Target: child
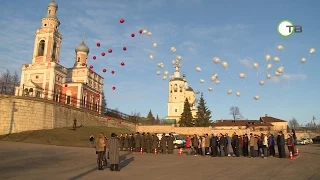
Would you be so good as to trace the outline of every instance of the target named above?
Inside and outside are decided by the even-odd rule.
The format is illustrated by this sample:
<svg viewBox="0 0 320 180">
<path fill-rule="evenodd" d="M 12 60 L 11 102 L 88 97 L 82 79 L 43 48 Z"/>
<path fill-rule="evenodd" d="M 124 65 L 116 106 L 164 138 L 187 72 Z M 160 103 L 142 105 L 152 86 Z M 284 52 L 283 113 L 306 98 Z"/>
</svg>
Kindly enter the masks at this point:
<svg viewBox="0 0 320 180">
<path fill-rule="evenodd" d="M 89 138 L 90 146 L 92 149 L 94 146 L 95 139 L 93 135 L 92 134 Z"/>
</svg>

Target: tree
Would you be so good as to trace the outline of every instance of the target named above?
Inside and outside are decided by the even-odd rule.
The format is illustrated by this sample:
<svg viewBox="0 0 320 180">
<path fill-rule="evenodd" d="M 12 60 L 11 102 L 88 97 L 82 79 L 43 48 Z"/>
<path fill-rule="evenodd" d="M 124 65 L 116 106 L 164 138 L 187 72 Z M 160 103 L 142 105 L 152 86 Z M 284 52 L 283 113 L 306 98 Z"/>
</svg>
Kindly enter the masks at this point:
<svg viewBox="0 0 320 180">
<path fill-rule="evenodd" d="M 238 119 L 242 119 L 243 117 L 241 114 L 240 110 L 238 106 L 231 106 L 229 110 L 230 110 L 230 115 L 232 115 L 233 119 L 234 120 Z"/>
<path fill-rule="evenodd" d="M 211 122 L 211 112 L 207 106 L 206 107 L 206 103 L 203 97 L 203 93 L 201 93 L 201 97 L 200 97 L 198 106 L 197 107 L 198 110 L 195 121 L 196 121 L 196 126 L 201 127 L 206 127 L 210 126 Z"/>
<path fill-rule="evenodd" d="M 160 120 L 158 116 L 158 114 L 157 114 L 155 122 L 155 124 L 160 124 Z"/>
<path fill-rule="evenodd" d="M 13 74 L 8 70 L 4 71 L 6 72 L 0 73 L 0 94 L 13 95 L 15 94 L 15 87 L 18 86 L 19 86 L 20 80 L 19 76 L 18 76 L 17 72 L 14 72 Z"/>
<path fill-rule="evenodd" d="M 289 120 L 288 124 L 290 129 L 293 129 L 301 126 L 299 124 L 298 122 L 295 118 L 291 118 L 293 119 Z"/>
<path fill-rule="evenodd" d="M 148 114 L 147 117 L 148 120 L 151 121 L 152 126 L 155 122 L 155 119 L 152 113 L 151 109 L 150 109 Z"/>
<path fill-rule="evenodd" d="M 104 91 L 102 93 L 102 100 L 101 111 L 103 115 L 106 111 L 107 105 L 107 104 L 105 96 Z"/>
<path fill-rule="evenodd" d="M 184 107 L 183 112 L 181 115 L 179 123 L 181 127 L 189 127 L 193 126 L 193 116 L 192 116 L 190 104 L 187 98 L 186 99 L 184 103 Z"/>
</svg>

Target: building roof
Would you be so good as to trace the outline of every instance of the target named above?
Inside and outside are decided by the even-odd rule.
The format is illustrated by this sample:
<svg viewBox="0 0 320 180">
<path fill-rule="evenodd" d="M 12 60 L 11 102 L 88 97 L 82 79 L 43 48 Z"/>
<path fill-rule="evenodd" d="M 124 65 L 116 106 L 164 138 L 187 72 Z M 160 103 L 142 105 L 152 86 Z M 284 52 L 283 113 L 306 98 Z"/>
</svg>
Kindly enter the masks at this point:
<svg viewBox="0 0 320 180">
<path fill-rule="evenodd" d="M 83 39 L 80 45 L 79 45 L 75 48 L 75 52 L 84 52 L 88 54 L 89 54 L 90 50 L 89 49 L 87 45 L 86 47 L 86 43 L 85 45 L 84 41 Z"/>
<path fill-rule="evenodd" d="M 287 122 L 287 121 L 276 118 L 269 116 L 267 114 L 263 117 L 260 117 L 260 121 L 267 122 L 265 123 L 279 122 Z"/>
<path fill-rule="evenodd" d="M 185 81 L 181 78 L 174 78 L 169 81 Z"/>
<path fill-rule="evenodd" d="M 189 86 L 186 90 L 187 91 L 193 91 L 193 88 Z"/>
<path fill-rule="evenodd" d="M 56 0 L 52 0 L 48 5 L 48 7 L 53 7 L 58 8 L 58 6 L 56 2 L 54 1 Z"/>
<path fill-rule="evenodd" d="M 214 126 L 244 126 L 274 126 L 270 123 L 266 122 L 262 122 L 259 120 L 217 120 L 216 122 L 211 125 Z"/>
</svg>

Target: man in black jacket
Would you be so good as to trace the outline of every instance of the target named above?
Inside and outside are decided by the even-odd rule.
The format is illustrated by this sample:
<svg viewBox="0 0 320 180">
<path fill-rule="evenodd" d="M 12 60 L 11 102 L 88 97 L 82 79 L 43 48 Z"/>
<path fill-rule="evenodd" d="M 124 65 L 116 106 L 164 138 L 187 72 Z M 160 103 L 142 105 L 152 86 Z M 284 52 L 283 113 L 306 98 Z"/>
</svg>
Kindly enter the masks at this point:
<svg viewBox="0 0 320 180">
<path fill-rule="evenodd" d="M 217 150 L 218 146 L 217 148 L 218 140 L 216 133 L 215 135 L 214 133 L 210 139 L 211 154 L 212 157 L 216 157 L 218 153 L 218 148 Z"/>
<path fill-rule="evenodd" d="M 219 142 L 220 156 L 220 157 L 224 157 L 226 154 L 225 155 L 226 149 L 227 141 L 225 136 L 221 133 L 220 135 Z"/>
</svg>

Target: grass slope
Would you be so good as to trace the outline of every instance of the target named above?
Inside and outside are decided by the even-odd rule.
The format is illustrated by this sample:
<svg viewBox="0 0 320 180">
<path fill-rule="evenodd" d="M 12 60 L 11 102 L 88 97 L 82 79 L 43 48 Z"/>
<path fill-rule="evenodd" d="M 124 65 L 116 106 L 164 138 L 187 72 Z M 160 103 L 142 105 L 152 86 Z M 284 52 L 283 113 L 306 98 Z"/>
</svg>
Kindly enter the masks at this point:
<svg viewBox="0 0 320 180">
<path fill-rule="evenodd" d="M 102 132 L 108 136 L 106 137 L 110 137 L 111 133 L 117 133 L 115 134 L 126 133 L 131 133 L 131 131 L 124 129 L 117 128 L 101 127 L 78 127 L 76 131 L 72 129 L 68 128 L 60 128 L 47 130 L 43 130 L 29 131 L 19 133 L 15 133 L 7 135 L 1 135 L 0 138 L 1 141 L 9 141 L 29 143 L 42 144 L 46 144 L 62 146 L 85 147 L 89 147 L 89 136 L 92 135 L 96 136 L 100 132 Z"/>
</svg>

